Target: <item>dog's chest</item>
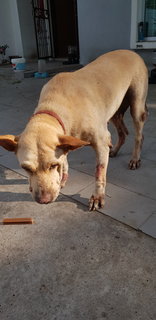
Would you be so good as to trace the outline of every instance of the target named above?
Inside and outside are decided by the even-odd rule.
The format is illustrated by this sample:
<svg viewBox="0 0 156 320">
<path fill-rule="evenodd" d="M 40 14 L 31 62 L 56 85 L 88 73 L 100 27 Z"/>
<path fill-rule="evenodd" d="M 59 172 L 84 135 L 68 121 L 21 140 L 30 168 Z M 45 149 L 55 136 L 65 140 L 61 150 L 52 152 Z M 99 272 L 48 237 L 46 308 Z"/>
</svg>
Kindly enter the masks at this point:
<svg viewBox="0 0 156 320">
<path fill-rule="evenodd" d="M 74 128 L 72 129 L 70 135 L 71 133 L 71 137 L 72 136 L 82 139 L 82 140 L 90 142 L 90 143 L 94 141 L 95 134 L 95 130 L 92 128 L 84 128 L 80 127 L 78 128 Z"/>
</svg>

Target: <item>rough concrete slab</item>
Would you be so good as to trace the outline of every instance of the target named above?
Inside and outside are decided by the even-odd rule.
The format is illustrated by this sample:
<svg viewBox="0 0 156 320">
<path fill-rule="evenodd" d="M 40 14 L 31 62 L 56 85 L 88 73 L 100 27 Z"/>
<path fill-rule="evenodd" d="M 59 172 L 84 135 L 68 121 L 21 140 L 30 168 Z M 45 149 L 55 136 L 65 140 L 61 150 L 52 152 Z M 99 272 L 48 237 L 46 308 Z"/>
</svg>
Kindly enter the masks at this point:
<svg viewBox="0 0 156 320">
<path fill-rule="evenodd" d="M 97 212 L 89 213 L 84 206 L 64 196 L 60 196 L 57 202 L 50 205 L 39 205 L 32 201 L 28 191 L 27 180 L 20 175 L 0 166 L 0 198 L 1 204 L 0 217 L 1 221 L 5 217 L 29 216 L 34 218 L 36 223 L 32 225 L 8 226 L 0 225 L 0 318 L 4 320 L 65 320 L 100 320 L 104 319 L 111 320 L 156 320 L 156 302 L 155 298 L 156 278 L 156 261 L 155 240 L 108 217 Z"/>
</svg>

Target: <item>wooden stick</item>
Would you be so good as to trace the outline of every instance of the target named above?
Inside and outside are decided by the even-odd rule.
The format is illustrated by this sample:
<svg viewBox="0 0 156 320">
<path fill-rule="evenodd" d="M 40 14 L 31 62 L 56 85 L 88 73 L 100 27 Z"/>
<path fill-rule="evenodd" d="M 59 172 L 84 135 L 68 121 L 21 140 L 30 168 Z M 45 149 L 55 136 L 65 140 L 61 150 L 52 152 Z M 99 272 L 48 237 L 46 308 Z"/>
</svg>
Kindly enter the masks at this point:
<svg viewBox="0 0 156 320">
<path fill-rule="evenodd" d="M 31 218 L 6 218 L 4 219 L 3 220 L 3 224 L 33 224 L 34 222 L 35 221 Z"/>
</svg>

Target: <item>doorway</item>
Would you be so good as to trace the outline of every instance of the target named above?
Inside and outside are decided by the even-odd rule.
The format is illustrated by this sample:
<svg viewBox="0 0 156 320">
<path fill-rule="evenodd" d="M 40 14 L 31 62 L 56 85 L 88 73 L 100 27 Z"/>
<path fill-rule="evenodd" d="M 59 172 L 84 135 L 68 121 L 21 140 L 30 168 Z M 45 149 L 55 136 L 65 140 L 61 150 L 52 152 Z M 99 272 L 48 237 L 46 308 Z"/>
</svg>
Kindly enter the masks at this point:
<svg viewBox="0 0 156 320">
<path fill-rule="evenodd" d="M 77 0 L 49 0 L 50 13 L 51 19 L 52 32 L 53 52 L 53 56 L 56 58 L 67 58 L 72 61 L 73 59 L 73 62 L 79 62 L 79 49 L 78 32 L 77 9 Z"/>
</svg>

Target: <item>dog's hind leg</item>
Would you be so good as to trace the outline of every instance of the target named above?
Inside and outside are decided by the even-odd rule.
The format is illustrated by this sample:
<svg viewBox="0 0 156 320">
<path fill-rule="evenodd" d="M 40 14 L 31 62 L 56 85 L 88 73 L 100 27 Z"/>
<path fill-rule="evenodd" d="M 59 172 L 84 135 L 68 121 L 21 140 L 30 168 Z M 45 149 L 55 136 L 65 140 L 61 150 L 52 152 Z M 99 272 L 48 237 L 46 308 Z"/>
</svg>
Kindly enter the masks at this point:
<svg viewBox="0 0 156 320">
<path fill-rule="evenodd" d="M 118 140 L 117 142 L 110 150 L 109 156 L 111 157 L 115 157 L 123 144 L 124 144 L 126 137 L 127 134 L 128 136 L 128 130 L 124 123 L 123 118 L 123 113 L 118 113 L 117 115 L 116 113 L 114 117 L 112 117 L 111 122 L 113 123 L 117 130 L 118 136 Z"/>
<path fill-rule="evenodd" d="M 140 101 L 136 101 L 131 108 L 131 114 L 133 119 L 135 131 L 135 140 L 134 147 L 132 155 L 132 158 L 129 163 L 129 168 L 133 170 L 139 168 L 141 163 L 140 157 L 143 140 L 144 139 L 143 132 L 143 128 L 148 115 L 147 107 L 146 106 L 145 102 Z M 137 104 L 137 107 L 135 107 L 135 103 Z"/>
<path fill-rule="evenodd" d="M 128 130 L 124 123 L 123 118 L 125 113 L 129 106 L 129 93 L 128 90 L 118 110 L 111 119 L 110 121 L 113 123 L 116 128 L 118 135 L 118 140 L 117 142 L 110 150 L 109 156 L 111 157 L 115 157 L 117 154 L 119 150 L 124 143 L 127 135 L 128 135 Z"/>
</svg>

